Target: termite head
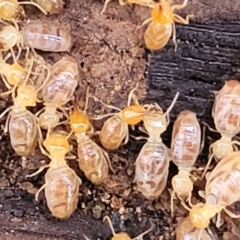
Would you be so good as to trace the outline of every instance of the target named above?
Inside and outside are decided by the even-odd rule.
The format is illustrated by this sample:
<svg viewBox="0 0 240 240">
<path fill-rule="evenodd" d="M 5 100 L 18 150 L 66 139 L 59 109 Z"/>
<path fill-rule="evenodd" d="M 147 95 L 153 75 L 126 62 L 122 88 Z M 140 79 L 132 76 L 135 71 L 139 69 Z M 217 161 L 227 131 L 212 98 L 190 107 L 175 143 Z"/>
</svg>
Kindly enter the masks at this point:
<svg viewBox="0 0 240 240">
<path fill-rule="evenodd" d="M 86 133 L 89 129 L 91 124 L 90 123 L 88 116 L 81 111 L 75 106 L 74 105 L 74 110 L 71 116 L 70 117 L 70 125 L 71 129 L 74 133 L 79 134 Z"/>
<path fill-rule="evenodd" d="M 150 112 L 145 116 L 143 118 L 144 126 L 147 131 L 149 135 L 159 137 L 162 133 L 166 131 L 167 125 L 167 121 L 166 117 L 163 113 L 161 109 L 157 110 L 155 110 L 151 112 Z"/>
<path fill-rule="evenodd" d="M 35 88 L 29 84 L 22 84 L 24 85 L 20 85 L 17 90 L 17 95 L 18 103 L 23 106 L 26 107 L 36 106 L 37 100 L 37 92 Z"/>
<path fill-rule="evenodd" d="M 213 143 L 212 148 L 213 153 L 216 160 L 218 160 L 218 161 L 222 159 L 226 156 L 233 152 L 233 148 L 231 142 L 232 141 L 231 138 L 227 137 L 222 137 L 222 138 Z"/>
<path fill-rule="evenodd" d="M 168 24 L 173 22 L 174 17 L 173 12 L 171 8 L 171 6 L 169 2 L 165 0 L 161 0 L 159 5 L 158 3 L 157 6 L 153 8 L 151 12 L 151 16 L 154 22 L 156 22 L 160 24 Z"/>
<path fill-rule="evenodd" d="M 51 156 L 59 158 L 59 160 L 65 157 L 65 156 L 69 151 L 70 148 L 69 145 L 66 135 L 61 133 L 52 133 L 44 140 L 43 144 Z"/>
<path fill-rule="evenodd" d="M 12 64 L 4 64 L 4 74 L 9 84 L 15 86 L 19 84 L 20 82 L 24 80 L 26 76 L 26 72 L 24 68 L 16 62 Z"/>
<path fill-rule="evenodd" d="M 20 15 L 23 10 L 22 9 L 19 5 L 18 1 L 16 0 L 7 0 L 9 1 L 4 0 L 0 0 L 0 17 L 5 20 L 10 20 L 16 18 Z"/>
<path fill-rule="evenodd" d="M 130 105 L 132 106 L 128 106 L 123 109 L 120 114 L 122 120 L 129 125 L 135 125 L 139 123 L 142 120 L 143 116 L 147 114 L 147 111 L 143 106 L 139 105 Z"/>
<path fill-rule="evenodd" d="M 4 26 L 0 32 L 0 45 L 1 49 L 9 50 L 7 49 L 12 48 L 16 45 L 16 44 L 20 42 L 21 38 L 20 39 L 20 35 L 18 31 L 14 26 L 10 25 L 6 26 Z"/>
<path fill-rule="evenodd" d="M 53 129 L 60 121 L 61 115 L 56 111 L 56 107 L 54 106 L 46 106 L 44 112 L 39 116 L 38 120 L 39 126 L 43 129 Z"/>
<path fill-rule="evenodd" d="M 212 205 L 211 205 L 207 203 L 203 204 L 204 203 L 200 203 L 196 205 L 191 208 L 189 214 L 190 219 L 194 226 L 200 229 L 203 229 L 208 227 L 210 223 L 210 219 L 216 215 L 222 209 L 219 209 L 219 207 Z"/>
<path fill-rule="evenodd" d="M 172 186 L 175 193 L 180 197 L 189 197 L 191 195 L 193 188 L 193 184 L 190 178 L 189 177 L 189 172 L 185 171 L 179 171 L 179 173 L 172 178 Z"/>
</svg>

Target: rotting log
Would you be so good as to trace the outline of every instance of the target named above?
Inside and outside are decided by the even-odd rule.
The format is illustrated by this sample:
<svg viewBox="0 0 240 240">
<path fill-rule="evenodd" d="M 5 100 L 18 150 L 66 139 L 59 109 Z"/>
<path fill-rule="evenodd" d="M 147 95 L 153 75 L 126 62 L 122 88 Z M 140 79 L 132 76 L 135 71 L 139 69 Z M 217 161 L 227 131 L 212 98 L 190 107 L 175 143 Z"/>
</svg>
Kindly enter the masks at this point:
<svg viewBox="0 0 240 240">
<path fill-rule="evenodd" d="M 149 55 L 149 67 L 147 77 L 148 94 L 144 102 L 157 101 L 164 110 L 168 107 L 177 91 L 181 94 L 171 114 L 171 119 L 174 120 L 179 112 L 184 109 L 189 109 L 195 111 L 199 119 L 211 123 L 211 112 L 214 96 L 214 92 L 220 89 L 224 81 L 233 78 L 240 79 L 239 67 L 240 61 L 240 16 L 239 12 L 240 6 L 240 1 L 228 1 L 197 0 L 189 3 L 188 7 L 182 11 L 183 15 L 194 14 L 194 18 L 189 25 L 177 25 L 178 50 L 174 53 L 174 48 L 171 42 L 162 50 Z M 32 236 L 31 240 L 38 239 L 83 239 L 82 233 L 87 235 L 91 239 L 109 239 L 111 235 L 110 227 L 101 221 L 92 218 L 92 209 L 84 210 L 80 203 L 79 208 L 68 221 L 59 221 L 50 216 L 45 203 L 34 204 L 32 195 L 18 188 L 18 184 L 9 178 L 5 185 L 1 183 L 2 189 L 0 193 L 0 231 L 4 234 L 8 232 L 13 234 L 6 235 L 8 240 L 19 239 L 25 235 Z M 170 227 L 173 231 L 177 221 L 169 218 L 169 213 L 160 210 L 156 211 L 151 208 L 145 210 L 140 222 L 133 218 L 123 225 L 117 213 L 111 215 L 116 231 L 121 230 L 127 231 L 131 236 L 135 236 L 149 226 L 148 219 L 153 218 L 157 226 L 155 236 L 162 235 Z M 6 146 L 7 142 L 1 148 L 1 159 L 6 158 Z M 9 167 L 4 167 L 5 175 L 15 172 Z M 77 46 L 82 50 L 84 46 L 84 35 Z M 171 126 L 164 138 L 169 142 Z M 84 60 L 83 54 L 76 52 L 74 55 Z M 125 6 L 127 11 L 131 12 L 136 7 Z M 77 21 L 77 17 L 84 19 L 84 15 L 74 16 L 72 21 Z M 15 159 L 14 154 L 10 151 L 8 159 Z M 112 50 L 118 53 L 118 43 L 114 42 L 116 48 Z M 106 39 L 104 43 L 110 46 L 110 40 Z M 92 30 L 85 27 L 85 33 Z M 7 141 L 7 137 L 2 137 L 2 141 Z M 166 239 L 176 239 L 169 235 Z M 99 3 L 98 11 L 103 6 Z M 15 176 L 17 182 L 21 177 Z M 136 203 L 139 199 L 131 200 Z M 170 226 L 174 220 L 174 227 Z M 119 4 L 114 1 L 113 5 Z M 124 7 L 120 6 L 122 12 Z M 35 185 L 39 187 L 41 183 Z"/>
</svg>

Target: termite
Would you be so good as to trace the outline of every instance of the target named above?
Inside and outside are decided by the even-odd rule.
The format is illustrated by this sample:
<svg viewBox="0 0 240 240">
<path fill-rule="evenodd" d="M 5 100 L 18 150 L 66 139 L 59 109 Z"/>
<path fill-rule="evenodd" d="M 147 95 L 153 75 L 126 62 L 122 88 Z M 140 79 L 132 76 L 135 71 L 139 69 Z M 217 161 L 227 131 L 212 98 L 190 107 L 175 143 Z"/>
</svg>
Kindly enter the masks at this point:
<svg viewBox="0 0 240 240">
<path fill-rule="evenodd" d="M 37 145 L 38 130 L 36 117 L 25 107 L 36 106 L 37 98 L 37 91 L 30 83 L 25 83 L 18 87 L 17 92 L 17 97 L 13 96 L 14 105 L 6 109 L 0 116 L 1 119 L 7 112 L 11 110 L 7 118 L 6 122 L 5 133 L 8 129 L 10 136 L 10 141 L 13 148 L 18 155 L 23 156 L 27 156 L 34 153 L 34 151 Z"/>
<path fill-rule="evenodd" d="M 24 12 L 21 6 L 19 5 L 32 5 L 36 7 L 46 15 L 47 13 L 42 7 L 35 3 L 31 1 L 25 1 L 19 2 L 16 0 L 0 0 L 0 18 L 7 21 L 16 22 L 15 19 L 19 17 L 20 15 L 24 15 Z"/>
<path fill-rule="evenodd" d="M 9 90 L 0 94 L 2 97 L 11 93 L 14 94 L 15 91 L 17 87 L 18 87 L 24 82 L 29 81 L 40 93 L 40 89 L 43 87 L 43 83 L 47 81 L 49 76 L 49 72 L 50 72 L 48 64 L 45 62 L 39 62 L 39 60 L 36 55 L 35 55 L 30 58 L 26 57 L 23 62 L 25 63 L 23 64 L 22 64 L 14 58 L 14 63 L 10 64 L 6 62 L 8 55 L 3 60 L 2 55 L 1 53 L 0 56 L 0 73 L 2 77 L 2 79 L 5 85 Z M 27 51 L 27 55 L 31 52 Z M 39 71 L 41 67 L 41 71 L 39 73 Z"/>
<path fill-rule="evenodd" d="M 38 202 L 39 194 L 44 188 L 47 204 L 53 216 L 60 219 L 68 219 L 77 208 L 79 192 L 79 188 L 82 183 L 81 179 L 77 176 L 75 172 L 69 167 L 66 161 L 66 154 L 70 151 L 70 147 L 68 141 L 68 137 L 65 132 L 53 132 L 48 134 L 46 139 L 43 141 L 43 145 L 48 152 L 47 153 L 40 143 L 39 144 L 41 150 L 44 155 L 48 156 L 51 161 L 48 165 L 42 166 L 39 170 L 32 174 L 26 177 L 32 177 L 42 172 L 45 168 L 49 168 L 45 176 L 45 183 L 38 191 L 35 196 L 35 200 Z"/>
<path fill-rule="evenodd" d="M 192 193 L 193 187 L 193 183 L 190 178 L 190 173 L 195 163 L 200 152 L 203 147 L 201 143 L 201 129 L 198 121 L 194 112 L 187 110 L 183 110 L 179 115 L 174 124 L 172 133 L 171 150 L 171 158 L 173 162 L 178 168 L 178 174 L 172 178 L 172 183 L 173 191 L 171 195 L 171 210 L 173 213 L 173 201 L 175 194 L 177 195 L 180 200 L 186 199 L 190 201 Z"/>
<path fill-rule="evenodd" d="M 129 134 L 128 125 L 135 125 L 141 122 L 142 118 L 147 112 L 144 106 L 141 106 L 136 99 L 136 95 L 135 97 L 134 92 L 138 88 L 136 87 L 129 93 L 127 105 L 124 109 L 120 109 L 116 107 L 108 105 L 97 99 L 93 97 L 95 100 L 99 101 L 107 107 L 119 111 L 118 113 L 113 113 L 107 114 L 93 118 L 92 119 L 98 120 L 106 117 L 111 116 L 110 118 L 105 121 L 101 130 L 98 134 L 99 134 L 99 138 L 102 145 L 105 149 L 110 150 L 114 150 L 118 149 L 124 140 L 124 144 L 128 143 L 129 138 Z M 132 100 L 134 100 L 134 105 L 130 105 Z"/>
<path fill-rule="evenodd" d="M 192 223 L 188 216 L 180 222 L 176 230 L 176 240 L 188 240 L 192 239 L 201 240 L 218 240 L 218 236 L 211 231 L 210 229 L 205 229 L 203 230 L 196 228 Z M 200 235 L 200 239 L 199 237 Z"/>
<path fill-rule="evenodd" d="M 206 183 L 204 196 L 206 203 L 199 203 L 195 205 L 190 209 L 189 216 L 191 221 L 195 227 L 202 229 L 206 228 L 209 226 L 211 218 L 218 214 L 223 210 L 232 218 L 236 218 L 240 217 L 240 215 L 237 215 L 225 208 L 232 204 L 240 199 L 240 151 L 236 151 L 229 154 L 220 161 L 213 170 L 213 171 L 209 173 Z"/>
<path fill-rule="evenodd" d="M 50 14 L 56 14 L 60 13 L 63 9 L 64 2 L 62 1 L 64 0 L 33 0 L 39 5 L 46 11 Z"/>
<path fill-rule="evenodd" d="M 160 0 L 160 3 L 155 6 L 151 11 L 151 18 L 147 19 L 142 23 L 141 27 L 150 22 L 148 27 L 144 34 L 144 38 L 147 48 L 153 51 L 162 49 L 168 42 L 171 36 L 175 45 L 175 52 L 177 49 L 176 30 L 175 26 L 175 22 L 185 24 L 189 24 L 189 19 L 194 15 L 187 15 L 185 19 L 178 15 L 173 12 L 176 10 L 182 9 L 187 6 L 188 0 L 184 0 L 183 4 L 177 5 L 171 5 L 171 1 L 167 0 Z"/>
<path fill-rule="evenodd" d="M 86 112 L 87 107 L 88 103 L 88 88 L 87 90 L 85 106 L 83 111 L 79 110 L 75 102 L 73 102 L 74 110 L 70 117 L 70 126 L 72 131 L 75 135 L 78 145 L 77 152 L 78 150 L 78 159 L 79 167 L 84 173 L 87 178 L 94 184 L 100 184 L 104 182 L 108 175 L 109 169 L 108 162 L 110 165 L 110 161 L 107 153 L 94 142 L 92 141 L 90 137 L 94 132 L 93 126 L 90 122 Z"/>
<path fill-rule="evenodd" d="M 68 102 L 72 99 L 75 90 L 78 84 L 79 78 L 79 74 L 78 65 L 76 61 L 73 57 L 67 56 L 68 57 L 63 57 L 60 61 L 56 62 L 50 69 L 50 76 L 47 82 L 44 86 L 42 90 L 42 95 L 45 107 L 36 114 L 39 115 L 40 113 L 39 120 L 39 124 L 41 128 L 46 129 L 52 129 L 60 124 L 61 113 L 56 110 L 60 109 L 67 118 L 68 115 L 62 107 Z"/>
<path fill-rule="evenodd" d="M 207 170 L 210 165 L 213 158 L 217 161 L 219 161 L 226 156 L 233 152 L 234 144 L 240 145 L 239 141 L 233 141 L 232 139 L 240 130 L 240 85 L 239 81 L 235 80 L 230 80 L 225 82 L 225 83 L 221 90 L 217 93 L 215 97 L 215 101 L 212 110 L 212 116 L 214 120 L 215 126 L 217 130 L 221 135 L 221 138 L 210 145 L 209 150 L 211 154 L 210 156 L 204 172 L 203 171 L 202 178 L 203 178 Z M 216 130 L 209 128 L 210 130 L 216 132 Z"/>
<path fill-rule="evenodd" d="M 23 40 L 26 45 L 30 45 L 32 48 L 37 49 L 42 51 L 57 52 L 70 51 L 73 42 L 71 37 L 70 30 L 66 28 L 61 26 L 57 26 L 49 23 L 38 20 L 36 21 L 32 21 L 28 23 L 26 23 L 22 29 Z"/>
<path fill-rule="evenodd" d="M 129 0 L 123 1 L 125 0 L 119 0 L 119 4 L 122 5 L 126 5 L 127 3 L 132 4 L 137 4 L 148 7 L 153 8 L 157 3 L 153 0 Z M 112 0 L 105 0 L 105 2 L 102 10 L 101 13 L 102 14 L 106 11 L 108 3 Z"/>
<path fill-rule="evenodd" d="M 160 196 L 160 195 L 166 186 L 169 168 L 170 156 L 169 150 L 166 145 L 162 141 L 161 134 L 166 131 L 168 125 L 170 121 L 169 118 L 169 114 L 176 102 L 179 95 L 178 91 L 171 104 L 165 113 L 163 111 L 161 107 L 156 104 L 153 106 L 150 112 L 142 118 L 144 126 L 149 136 L 146 143 L 143 146 L 136 160 L 135 165 L 135 175 L 134 182 L 136 182 L 138 190 L 144 195 L 144 197 L 150 200 L 153 200 Z"/>
</svg>

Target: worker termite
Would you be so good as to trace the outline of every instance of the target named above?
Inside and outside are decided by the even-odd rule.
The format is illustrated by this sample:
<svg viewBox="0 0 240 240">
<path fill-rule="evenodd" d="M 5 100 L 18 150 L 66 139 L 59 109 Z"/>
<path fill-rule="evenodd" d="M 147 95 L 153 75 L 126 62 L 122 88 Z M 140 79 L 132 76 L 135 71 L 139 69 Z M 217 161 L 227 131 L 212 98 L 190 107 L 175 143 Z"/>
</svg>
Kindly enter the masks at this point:
<svg viewBox="0 0 240 240">
<path fill-rule="evenodd" d="M 7 21 L 15 22 L 15 19 L 19 17 L 20 15 L 24 14 L 24 12 L 20 5 L 32 5 L 36 7 L 40 10 L 46 15 L 47 13 L 42 7 L 35 3 L 31 1 L 25 1 L 19 2 L 16 0 L 0 0 L 0 18 Z"/>
<path fill-rule="evenodd" d="M 89 135 L 93 134 L 94 132 L 93 126 L 92 126 L 86 113 L 87 106 L 88 102 L 88 91 L 87 89 L 86 101 L 84 110 L 82 111 L 79 110 L 75 102 L 73 102 L 74 110 L 70 117 L 70 126 L 73 133 L 75 134 L 78 145 L 77 152 L 78 150 L 78 159 L 79 167 L 84 173 L 87 178 L 94 184 L 101 184 L 105 180 L 108 175 L 109 170 L 108 161 L 110 165 L 110 161 L 107 153 L 94 142 L 90 139 Z"/>
<path fill-rule="evenodd" d="M 33 0 L 38 4 L 45 10 L 49 13 L 52 14 L 56 14 L 60 13 L 63 9 L 64 2 L 62 1 L 64 0 Z"/>
<path fill-rule="evenodd" d="M 187 110 L 183 110 L 179 115 L 174 124 L 172 133 L 171 150 L 171 158 L 173 162 L 178 168 L 178 174 L 172 178 L 172 183 L 173 191 L 171 195 L 171 210 L 173 213 L 173 199 L 176 194 L 180 200 L 186 199 L 190 202 L 193 188 L 193 183 L 190 178 L 190 172 L 201 150 L 201 129 L 198 121 L 194 112 Z"/>
<path fill-rule="evenodd" d="M 168 42 L 172 34 L 173 41 L 175 45 L 175 52 L 177 49 L 177 44 L 176 35 L 175 22 L 185 24 L 189 24 L 189 19 L 194 15 L 187 15 L 185 19 L 178 15 L 173 12 L 176 10 L 182 9 L 187 6 L 188 0 L 184 0 L 183 4 L 177 5 L 171 5 L 171 1 L 167 0 L 161 0 L 159 4 L 154 7 L 151 12 L 151 17 L 143 22 L 141 27 L 150 22 L 148 27 L 144 34 L 145 43 L 148 49 L 153 50 L 159 50 L 163 48 Z"/>
<path fill-rule="evenodd" d="M 192 239 L 205 240 L 218 240 L 218 236 L 215 234 L 209 229 L 204 229 L 204 230 L 196 228 L 192 223 L 189 218 L 190 217 L 187 217 L 180 222 L 176 230 L 176 240 L 188 240 Z M 200 235 L 200 239 L 199 237 Z"/>
<path fill-rule="evenodd" d="M 70 50 L 72 46 L 72 38 L 70 32 L 70 30 L 61 26 L 57 26 L 49 23 L 38 20 L 39 21 L 33 21 L 25 24 L 23 28 L 22 29 L 23 40 L 26 45 L 30 45 L 32 48 L 41 50 L 42 51 L 57 52 L 70 51 Z"/>
<path fill-rule="evenodd" d="M 38 131 L 36 118 L 30 111 L 25 108 L 31 106 L 36 106 L 37 96 L 37 91 L 30 83 L 26 83 L 18 87 L 17 92 L 17 97 L 13 96 L 14 105 L 6 109 L 0 116 L 1 119 L 10 109 L 11 111 L 7 118 L 5 131 L 9 131 L 10 136 L 11 144 L 16 153 L 21 156 L 27 156 L 34 153 L 35 148 L 37 144 Z"/>
<path fill-rule="evenodd" d="M 221 135 L 220 139 L 211 144 L 209 150 L 211 154 L 210 156 L 204 172 L 203 171 L 202 178 L 203 178 L 214 156 L 215 161 L 220 161 L 224 157 L 230 154 L 233 150 L 234 145 L 240 145 L 240 142 L 231 140 L 240 130 L 240 85 L 239 81 L 235 80 L 230 80 L 225 82 L 225 83 L 221 90 L 217 93 L 215 97 L 215 101 L 212 110 L 212 116 L 214 120 L 215 126 L 217 130 Z M 216 130 L 209 128 L 212 131 L 216 132 Z"/>
<path fill-rule="evenodd" d="M 164 114 L 161 107 L 156 104 L 152 106 L 151 112 L 146 115 L 142 118 L 144 126 L 149 136 L 148 140 L 143 146 L 136 160 L 135 165 L 135 175 L 134 182 L 136 182 L 138 190 L 143 194 L 145 198 L 151 200 L 155 199 L 160 196 L 160 195 L 166 186 L 169 168 L 170 156 L 169 150 L 166 145 L 162 142 L 161 135 L 164 131 L 165 132 L 170 121 L 169 118 L 169 114 L 178 98 L 180 92 L 177 92 L 176 96 L 169 107 Z"/>
<path fill-rule="evenodd" d="M 198 228 L 203 229 L 208 227 L 210 223 L 210 219 L 223 210 L 232 218 L 236 218 L 240 217 L 240 215 L 236 215 L 225 208 L 232 204 L 240 199 L 240 151 L 236 151 L 231 153 L 227 156 L 223 158 L 209 174 L 207 178 L 205 189 L 205 193 L 204 193 L 206 201 L 205 203 L 199 203 L 195 205 L 190 209 L 189 215 L 190 219 L 194 226 Z"/>
<path fill-rule="evenodd" d="M 41 128 L 48 129 L 52 129 L 58 125 L 61 117 L 61 113 L 56 110 L 60 109 L 63 114 L 67 117 L 69 116 L 62 107 L 64 105 L 72 99 L 75 90 L 78 84 L 79 78 L 78 64 L 74 58 L 67 56 L 69 57 L 64 57 L 59 61 L 54 64 L 50 69 L 50 76 L 47 82 L 44 86 L 42 90 L 42 94 L 45 107 L 36 114 L 39 115 L 40 113 L 39 120 L 39 124 Z"/>
<path fill-rule="evenodd" d="M 104 221 L 106 221 L 107 220 L 111 229 L 113 236 L 111 239 L 112 240 L 133 240 L 142 239 L 143 236 L 147 234 L 151 231 L 153 230 L 154 226 L 151 222 L 151 227 L 147 230 L 136 237 L 135 238 L 131 238 L 128 234 L 124 232 L 118 233 L 116 234 L 113 227 L 112 223 L 109 217 L 107 216 L 105 216 L 103 220 Z"/>
<path fill-rule="evenodd" d="M 137 4 L 148 7 L 152 7 L 151 8 L 155 6 L 156 4 L 157 3 L 153 0 L 129 0 L 123 1 L 125 0 L 119 0 L 119 4 L 122 5 L 126 5 L 127 3 L 132 4 Z M 101 13 L 102 14 L 106 11 L 108 3 L 112 0 L 105 0 L 105 2 L 102 10 Z"/>
<path fill-rule="evenodd" d="M 128 98 L 127 106 L 122 110 L 116 107 L 108 105 L 99 100 L 93 96 L 95 100 L 99 101 L 107 107 L 114 109 L 119 111 L 119 113 L 112 113 L 96 117 L 91 119 L 98 120 L 104 118 L 108 116 L 112 116 L 105 121 L 101 130 L 99 133 L 99 138 L 102 145 L 105 149 L 110 150 L 115 150 L 119 148 L 125 138 L 124 144 L 128 143 L 129 136 L 128 125 L 136 125 L 141 121 L 143 116 L 147 114 L 147 111 L 144 106 L 141 106 L 136 99 L 136 97 L 133 92 L 136 91 L 137 87 L 130 91 Z M 132 100 L 134 100 L 134 105 L 130 105 Z"/>
<path fill-rule="evenodd" d="M 66 154 L 69 152 L 70 148 L 68 141 L 68 136 L 63 132 L 54 132 L 47 135 L 47 138 L 43 142 L 43 146 L 47 149 L 48 153 L 44 150 L 40 142 L 40 148 L 43 154 L 49 157 L 50 161 L 49 165 L 42 166 L 39 170 L 32 174 L 26 177 L 32 177 L 42 172 L 45 168 L 49 168 L 45 176 L 45 183 L 38 191 L 35 196 L 35 200 L 38 201 L 39 193 L 45 188 L 45 194 L 48 206 L 53 216 L 61 219 L 65 219 L 70 217 L 72 213 L 76 210 L 78 202 L 79 188 L 82 183 L 81 179 L 77 176 L 75 172 L 69 167 L 66 161 Z"/>
</svg>

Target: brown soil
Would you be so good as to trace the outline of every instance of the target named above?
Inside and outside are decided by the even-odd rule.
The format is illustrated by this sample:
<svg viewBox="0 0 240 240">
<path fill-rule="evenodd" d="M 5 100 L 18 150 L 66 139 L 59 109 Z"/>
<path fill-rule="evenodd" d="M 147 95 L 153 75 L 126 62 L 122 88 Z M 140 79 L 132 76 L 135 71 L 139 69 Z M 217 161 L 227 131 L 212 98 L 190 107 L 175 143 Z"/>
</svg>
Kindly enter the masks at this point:
<svg viewBox="0 0 240 240">
<path fill-rule="evenodd" d="M 46 205 L 43 192 L 39 203 L 34 202 L 34 195 L 44 182 L 44 173 L 30 179 L 25 179 L 25 175 L 36 170 L 41 165 L 41 160 L 46 158 L 37 151 L 34 157 L 27 159 L 16 156 L 10 145 L 8 134 L 3 133 L 6 116 L 1 121 L 0 161 L 1 165 L 0 184 L 1 189 L 0 194 L 0 227 L 1 233 L 0 238 L 9 240 L 18 239 L 45 239 L 83 239 L 83 233 L 91 240 L 100 239 L 110 239 L 112 234 L 108 225 L 102 222 L 102 217 L 108 215 L 112 220 L 116 231 L 127 231 L 133 238 L 148 228 L 153 221 L 155 228 L 145 239 L 158 239 L 162 236 L 166 239 L 175 239 L 175 229 L 180 218 L 185 217 L 187 213 L 178 202 L 175 216 L 171 217 L 169 204 L 170 200 L 168 190 L 171 186 L 169 181 L 166 191 L 154 202 L 147 201 L 141 194 L 137 192 L 133 183 L 134 171 L 134 162 L 143 142 L 131 140 L 127 145 L 112 153 L 110 155 L 116 174 L 111 174 L 106 184 L 99 186 L 93 186 L 83 175 L 74 161 L 68 163 L 84 181 L 80 191 L 79 207 L 70 219 L 64 221 L 60 221 L 52 217 Z M 137 28 L 149 15 L 149 9 L 136 6 L 120 6 L 116 1 L 111 2 L 104 15 L 99 14 L 104 3 L 96 0 L 66 1 L 64 10 L 60 15 L 44 17 L 38 10 L 29 6 L 26 7 L 26 17 L 33 20 L 39 18 L 44 19 L 51 24 L 60 23 L 70 27 L 74 38 L 74 44 L 69 54 L 78 60 L 81 76 L 76 96 L 79 101 L 79 105 L 83 106 L 86 87 L 88 85 L 92 94 L 108 103 L 121 108 L 126 104 L 129 91 L 139 83 L 143 100 L 146 95 L 148 82 L 145 81 L 147 68 L 148 54 L 144 48 L 142 36 L 144 29 Z M 207 99 L 203 96 L 197 95 L 199 100 L 193 97 L 189 99 L 191 92 L 189 88 L 197 90 L 197 73 L 193 72 L 193 79 L 187 87 L 183 87 L 182 82 L 170 82 L 163 78 L 158 73 L 171 76 L 171 72 L 177 67 L 161 68 L 162 64 L 166 64 L 177 61 L 170 44 L 166 51 L 152 55 L 148 77 L 150 90 L 146 100 L 156 100 L 166 108 L 176 91 L 189 89 L 186 94 L 176 106 L 172 119 L 185 105 L 193 111 L 200 101 L 197 111 L 200 120 L 204 120 L 203 113 L 209 116 L 211 103 L 206 106 L 206 102 L 213 100 L 212 96 Z M 188 42 L 200 23 L 217 18 L 222 14 L 222 19 L 229 20 L 235 20 L 236 12 L 240 7 L 240 3 L 229 1 L 221 1 L 222 5 L 202 0 L 191 2 L 182 15 L 192 12 L 195 16 L 195 25 L 189 25 L 190 30 L 180 27 L 179 33 L 184 42 L 179 48 L 179 54 L 184 53 L 185 46 L 192 46 L 193 42 Z M 231 223 L 230 219 L 226 219 L 229 223 L 217 231 L 220 236 L 225 231 L 225 239 L 235 238 L 239 231 L 235 225 Z M 100 114 L 109 111 L 99 104 L 95 106 L 91 101 L 88 108 L 89 114 Z M 40 53 L 50 64 L 68 53 Z M 2 111 L 12 104 L 11 100 L 0 100 L 0 110 Z M 207 84 L 201 89 L 219 89 L 222 84 L 223 80 L 218 82 L 217 88 L 214 83 Z M 176 167 L 171 166 L 169 180 L 176 172 Z M 164 138 L 169 143 L 171 126 Z M 167 93 L 166 101 L 160 101 L 159 96 L 164 98 Z M 101 123 L 95 123 L 96 129 L 101 127 Z M 204 186 L 199 182 L 197 190 Z M 196 55 L 192 56 L 193 62 L 197 59 Z M 206 148 L 203 155 L 206 160 Z M 174 78 L 179 74 L 174 72 Z M 199 161 L 198 166 L 204 164 Z M 185 72 L 180 74 L 187 76 Z"/>
</svg>

